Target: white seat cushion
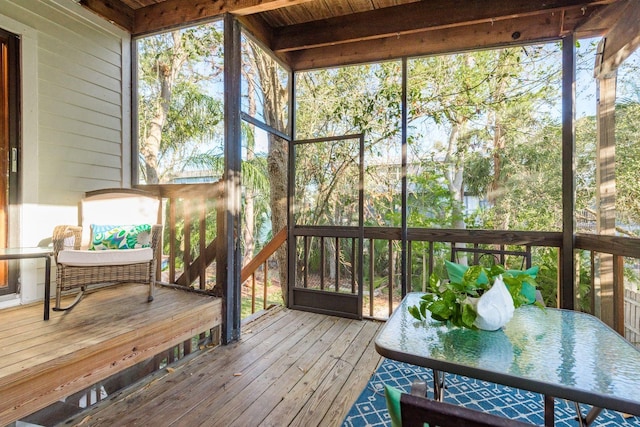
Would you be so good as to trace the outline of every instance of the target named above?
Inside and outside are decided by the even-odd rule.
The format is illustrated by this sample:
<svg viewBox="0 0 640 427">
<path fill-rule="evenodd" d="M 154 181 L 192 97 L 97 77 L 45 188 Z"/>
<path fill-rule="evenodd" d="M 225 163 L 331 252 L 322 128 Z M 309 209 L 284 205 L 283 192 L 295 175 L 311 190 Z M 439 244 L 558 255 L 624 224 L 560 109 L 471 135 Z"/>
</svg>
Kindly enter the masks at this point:
<svg viewBox="0 0 640 427">
<path fill-rule="evenodd" d="M 91 266 L 114 265 L 121 265 L 148 262 L 153 259 L 153 252 L 151 248 L 136 248 L 138 249 L 114 250 L 101 250 L 97 251 L 81 250 L 63 250 L 58 253 L 57 262 L 61 264 L 73 266 Z"/>
</svg>

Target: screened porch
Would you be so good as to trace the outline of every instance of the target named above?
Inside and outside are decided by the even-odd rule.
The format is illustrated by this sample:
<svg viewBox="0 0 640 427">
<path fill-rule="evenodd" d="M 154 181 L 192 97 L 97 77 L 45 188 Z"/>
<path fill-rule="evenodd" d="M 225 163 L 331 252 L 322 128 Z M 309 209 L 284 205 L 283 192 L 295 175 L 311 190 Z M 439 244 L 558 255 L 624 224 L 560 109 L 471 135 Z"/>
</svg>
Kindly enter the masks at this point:
<svg viewBox="0 0 640 427">
<path fill-rule="evenodd" d="M 9 243 L 35 247 L 56 224 L 73 222 L 78 200 L 87 192 L 118 187 L 140 188 L 163 201 L 163 257 L 156 276 L 171 320 L 151 318 L 150 329 L 188 315 L 184 333 L 165 341 L 155 335 L 145 338 L 157 372 L 120 396 L 116 393 L 72 422 L 95 425 L 173 416 L 175 424 L 207 423 L 217 416 L 227 424 L 304 425 L 310 420 L 324 426 L 340 424 L 381 360 L 373 347 L 373 338 L 407 293 L 426 291 L 433 276 L 444 278 L 444 260 L 474 265 L 483 253 L 508 268 L 540 267 L 538 283 L 545 306 L 591 312 L 634 345 L 640 344 L 640 214 L 635 191 L 639 110 L 635 83 L 639 73 L 640 6 L 629 0 L 487 2 L 409 1 L 259 1 L 219 3 L 179 0 L 41 0 L 31 7 L 16 0 L 1 0 L 0 26 L 23 44 L 22 111 L 24 158 L 40 165 L 23 176 L 20 226 L 14 225 Z M 21 307 L 3 310 L 1 315 L 31 311 L 41 292 L 40 265 L 23 264 Z M 310 362 L 277 322 L 326 325 L 327 339 L 306 328 L 296 332 L 309 348 L 318 349 L 318 359 Z M 101 289 L 77 307 L 78 339 L 84 341 L 93 301 L 119 297 Z M 285 361 L 268 363 L 252 358 L 274 339 L 288 352 Z M 186 377 L 217 369 L 222 373 L 201 385 Z M 270 405 L 253 404 L 250 389 L 261 389 Z M 6 382 L 11 387 L 41 381 L 34 375 Z M 131 316 L 114 319 L 114 329 L 130 327 Z M 172 353 L 186 358 L 174 367 L 168 365 Z M 50 325 L 32 323 L 26 330 L 56 329 Z M 21 412 L 20 417 L 44 407 L 42 401 Z M 132 356 L 118 371 L 142 361 Z M 108 344 L 94 343 L 94 351 L 103 352 Z M 284 396 L 272 392 L 281 386 L 290 391 Z M 238 396 L 225 395 L 227 384 Z M 92 393 L 74 385 L 74 393 Z M 25 190 L 38 187 L 37 197 Z"/>
</svg>

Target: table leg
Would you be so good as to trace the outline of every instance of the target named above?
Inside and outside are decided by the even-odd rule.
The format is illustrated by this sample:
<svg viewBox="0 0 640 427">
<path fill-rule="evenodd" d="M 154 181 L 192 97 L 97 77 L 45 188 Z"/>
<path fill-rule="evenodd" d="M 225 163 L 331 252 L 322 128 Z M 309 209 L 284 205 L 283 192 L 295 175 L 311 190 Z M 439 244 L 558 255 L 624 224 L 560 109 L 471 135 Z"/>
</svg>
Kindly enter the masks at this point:
<svg viewBox="0 0 640 427">
<path fill-rule="evenodd" d="M 602 408 L 596 407 L 592 407 L 587 414 L 583 416 L 578 402 L 574 402 L 574 404 L 576 409 L 578 425 L 581 427 L 587 427 L 591 425 L 602 411 Z"/>
<path fill-rule="evenodd" d="M 44 304 L 44 321 L 49 320 L 50 310 L 50 285 L 51 263 L 51 257 L 46 255 L 45 262 L 45 281 Z"/>
<path fill-rule="evenodd" d="M 593 423 L 603 409 L 603 408 L 596 407 L 592 407 L 585 417 L 585 422 L 587 426 L 591 425 L 592 421 Z"/>
<path fill-rule="evenodd" d="M 444 385 L 445 377 L 445 372 L 440 371 L 432 369 L 434 388 L 434 400 L 443 402 L 444 397 L 444 393 L 445 383 Z"/>
<path fill-rule="evenodd" d="M 554 414 L 554 406 L 555 404 L 553 396 L 544 395 L 544 413 L 545 427 L 552 427 L 555 425 Z"/>
</svg>

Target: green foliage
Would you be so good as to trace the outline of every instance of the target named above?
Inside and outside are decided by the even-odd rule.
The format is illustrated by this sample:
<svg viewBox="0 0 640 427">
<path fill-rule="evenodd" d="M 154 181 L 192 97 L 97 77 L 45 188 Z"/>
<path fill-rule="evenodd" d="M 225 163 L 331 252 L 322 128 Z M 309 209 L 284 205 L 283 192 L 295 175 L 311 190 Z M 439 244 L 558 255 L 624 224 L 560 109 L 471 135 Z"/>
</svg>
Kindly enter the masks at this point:
<svg viewBox="0 0 640 427">
<path fill-rule="evenodd" d="M 222 54 L 222 32 L 221 23 L 217 22 L 145 37 L 137 40 L 139 159 L 141 176 L 146 183 L 170 182 L 184 171 L 189 170 L 190 161 L 217 144 L 221 146 L 223 111 L 222 91 L 213 89 L 221 86 L 223 61 Z"/>
<path fill-rule="evenodd" d="M 541 267 L 536 278 L 537 287 L 541 294 L 545 306 L 553 307 L 557 307 L 558 275 L 558 248 L 538 248 L 533 255 L 533 263 Z"/>
<path fill-rule="evenodd" d="M 426 319 L 426 310 L 431 311 L 431 318 L 440 321 L 448 321 L 457 326 L 475 329 L 474 323 L 477 315 L 471 298 L 478 298 L 492 286 L 498 276 L 502 275 L 503 280 L 512 298 L 516 308 L 528 303 L 527 299 L 521 294 L 523 283 L 528 283 L 533 286 L 537 285 L 536 280 L 527 274 L 513 274 L 505 270 L 503 266 L 495 265 L 488 269 L 479 265 L 468 267 L 460 282 L 449 281 L 445 282 L 440 280 L 436 274 L 432 275 L 429 282 L 429 292 L 422 296 L 419 305 L 408 307 L 409 313 L 418 320 Z M 489 278 L 488 283 L 479 283 L 478 279 L 483 273 Z M 537 301 L 535 304 L 542 307 Z"/>
<path fill-rule="evenodd" d="M 276 287 L 269 282 L 267 285 L 268 287 L 269 293 L 267 297 L 267 308 L 271 304 L 281 305 L 283 300 L 282 297 L 282 293 L 279 287 Z M 249 295 L 244 295 L 241 299 L 241 319 L 244 319 L 252 314 L 252 301 Z M 264 306 L 264 302 L 262 290 L 259 288 L 255 299 L 255 303 L 256 311 L 262 310 Z"/>
<path fill-rule="evenodd" d="M 616 107 L 616 192 L 616 209 L 618 222 L 627 227 L 637 227 L 640 222 L 640 187 L 638 183 L 640 167 L 640 131 L 640 101 L 629 101 Z M 640 98 L 640 89 L 638 93 Z"/>
<path fill-rule="evenodd" d="M 420 165 L 421 169 L 421 173 L 417 175 L 409 175 L 408 180 L 409 186 L 414 189 L 408 195 L 408 224 L 413 227 L 432 228 L 447 227 L 452 227 L 456 220 L 461 219 L 459 202 L 447 187 L 445 182 L 445 178 L 441 170 L 435 167 L 432 162 L 425 162 Z"/>
<path fill-rule="evenodd" d="M 181 270 L 185 267 L 183 262 L 186 245 L 185 242 L 185 220 L 184 216 L 180 215 L 176 218 L 174 228 L 176 239 L 174 243 L 175 259 L 175 266 L 177 270 Z M 192 260 L 199 256 L 200 228 L 199 217 L 199 213 L 192 210 L 186 214 L 189 215 L 189 235 L 190 259 Z M 216 211 L 216 200 L 206 200 L 205 212 L 205 242 L 211 242 L 216 236 L 217 232 Z M 163 238 L 163 254 L 170 254 L 170 240 L 171 234 L 168 228 L 172 225 L 167 221 L 164 225 Z M 174 199 L 176 212 L 180 213 L 184 212 L 184 200 L 180 199 Z M 165 203 L 165 216 L 169 219 L 171 208 L 170 203 Z M 196 205 L 191 204 L 192 208 Z"/>
<path fill-rule="evenodd" d="M 397 210 L 400 193 L 397 178 L 399 160 L 383 162 L 370 160 L 391 155 L 400 148 L 399 137 L 401 129 L 401 71 L 399 61 L 305 72 L 296 74 L 296 134 L 299 139 L 364 133 L 365 137 L 365 219 L 368 225 L 399 225 Z M 346 225 L 357 225 L 358 170 L 359 156 L 357 140 L 308 144 L 296 147 L 296 205 L 302 208 L 296 212 L 296 224 L 321 225 L 335 224 Z"/>
</svg>

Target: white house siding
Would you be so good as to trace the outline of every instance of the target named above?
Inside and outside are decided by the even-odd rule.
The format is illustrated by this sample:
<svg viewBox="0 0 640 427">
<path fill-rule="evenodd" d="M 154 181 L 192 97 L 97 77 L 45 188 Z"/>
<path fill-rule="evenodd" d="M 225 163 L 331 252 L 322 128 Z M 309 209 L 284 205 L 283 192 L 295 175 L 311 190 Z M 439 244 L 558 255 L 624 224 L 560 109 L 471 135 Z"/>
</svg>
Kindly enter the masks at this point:
<svg viewBox="0 0 640 427">
<path fill-rule="evenodd" d="M 77 203 L 86 191 L 103 188 L 130 186 L 130 38 L 127 33 L 92 14 L 71 0 L 0 0 L 0 28 L 21 35 L 22 55 L 22 206 L 12 213 L 12 219 L 21 231 L 19 236 L 13 236 L 12 245 L 31 246 L 46 243 L 55 224 L 77 224 Z M 24 261 L 22 265 L 20 300 L 24 303 L 43 298 L 44 267 L 43 261 Z"/>
</svg>

